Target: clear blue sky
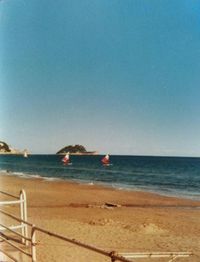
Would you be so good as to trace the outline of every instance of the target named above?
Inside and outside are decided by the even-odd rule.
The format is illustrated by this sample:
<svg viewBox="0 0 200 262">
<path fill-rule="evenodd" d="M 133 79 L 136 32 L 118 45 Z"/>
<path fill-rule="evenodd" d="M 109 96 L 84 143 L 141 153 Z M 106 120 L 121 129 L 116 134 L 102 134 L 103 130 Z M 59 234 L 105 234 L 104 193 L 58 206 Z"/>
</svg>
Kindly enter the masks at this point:
<svg viewBox="0 0 200 262">
<path fill-rule="evenodd" d="M 27 148 L 34 153 L 53 153 L 62 147 L 69 144 L 83 144 L 90 150 L 114 154 L 175 155 L 200 156 L 200 1 L 196 0 L 119 0 L 53 0 L 1 0 L 0 8 L 0 139 L 17 148 L 22 149 Z"/>
</svg>

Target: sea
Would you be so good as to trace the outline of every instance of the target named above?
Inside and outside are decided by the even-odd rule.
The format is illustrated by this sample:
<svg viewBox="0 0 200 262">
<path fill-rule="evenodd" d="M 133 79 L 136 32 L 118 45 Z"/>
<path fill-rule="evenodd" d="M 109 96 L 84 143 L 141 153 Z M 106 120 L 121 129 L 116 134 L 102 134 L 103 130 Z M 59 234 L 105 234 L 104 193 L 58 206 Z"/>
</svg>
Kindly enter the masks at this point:
<svg viewBox="0 0 200 262">
<path fill-rule="evenodd" d="M 13 175 L 26 178 L 37 178 L 41 177 L 50 181 L 59 180 L 63 180 L 92 185 L 101 185 L 118 189 L 119 190 L 128 190 L 152 192 L 162 195 L 171 196 L 196 200 L 200 200 L 200 158 L 180 157 L 165 157 L 143 156 L 121 156 L 113 155 L 110 156 L 111 164 L 110 166 L 104 166 L 100 163 L 103 156 L 98 155 L 88 156 L 84 156 L 72 155 L 71 158 L 72 165 L 63 165 L 62 156 L 58 155 L 31 155 L 27 158 L 20 155 L 0 155 L 0 171 L 5 171 L 4 175 Z"/>
</svg>

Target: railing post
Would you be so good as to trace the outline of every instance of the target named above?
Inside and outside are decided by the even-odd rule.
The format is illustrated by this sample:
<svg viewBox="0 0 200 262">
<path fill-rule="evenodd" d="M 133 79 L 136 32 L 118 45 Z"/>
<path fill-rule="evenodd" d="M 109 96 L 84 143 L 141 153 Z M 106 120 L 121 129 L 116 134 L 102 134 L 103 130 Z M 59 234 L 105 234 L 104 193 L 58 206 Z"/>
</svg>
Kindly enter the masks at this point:
<svg viewBox="0 0 200 262">
<path fill-rule="evenodd" d="M 23 206 L 24 199 L 24 195 L 22 189 L 20 192 L 20 197 L 19 195 L 20 201 L 20 217 L 23 221 L 24 219 L 24 204 Z M 25 236 L 25 231 L 24 224 L 25 223 L 21 222 L 22 227 L 21 230 L 22 236 Z M 25 239 L 23 237 L 22 240 L 21 240 L 23 244 L 25 243 Z"/>
<path fill-rule="evenodd" d="M 32 258 L 32 262 L 36 262 L 36 236 L 35 225 L 33 225 L 31 231 L 31 248 Z"/>
<path fill-rule="evenodd" d="M 26 194 L 24 190 L 22 189 L 20 192 L 20 215 L 22 220 L 27 221 L 27 209 Z M 28 227 L 26 223 L 25 225 L 22 221 L 21 224 L 23 227 L 22 228 L 22 235 L 26 237 L 28 237 Z M 28 245 L 28 241 L 23 238 L 22 239 L 22 243 L 26 245 L 26 246 Z"/>
<path fill-rule="evenodd" d="M 28 218 L 27 220 L 27 203 L 26 194 L 24 190 L 22 188 L 23 201 L 24 199 L 23 203 L 23 207 L 24 219 L 27 223 Z M 28 237 L 28 226 L 29 225 L 25 224 L 24 233 L 25 233 L 25 237 Z M 28 242 L 29 241 L 25 240 L 25 245 L 28 246 Z"/>
</svg>

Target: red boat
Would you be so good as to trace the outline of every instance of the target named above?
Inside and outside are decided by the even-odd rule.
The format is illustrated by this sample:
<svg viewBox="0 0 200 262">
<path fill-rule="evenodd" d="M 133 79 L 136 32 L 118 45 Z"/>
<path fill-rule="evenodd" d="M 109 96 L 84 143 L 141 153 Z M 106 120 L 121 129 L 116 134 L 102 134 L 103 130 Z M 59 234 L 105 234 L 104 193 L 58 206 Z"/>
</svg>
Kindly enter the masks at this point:
<svg viewBox="0 0 200 262">
<path fill-rule="evenodd" d="M 107 155 L 103 157 L 101 161 L 103 165 L 110 165 L 110 157 L 108 153 Z"/>
<path fill-rule="evenodd" d="M 68 153 L 63 157 L 62 161 L 64 165 L 68 165 L 71 164 L 70 161 L 69 153 Z"/>
</svg>

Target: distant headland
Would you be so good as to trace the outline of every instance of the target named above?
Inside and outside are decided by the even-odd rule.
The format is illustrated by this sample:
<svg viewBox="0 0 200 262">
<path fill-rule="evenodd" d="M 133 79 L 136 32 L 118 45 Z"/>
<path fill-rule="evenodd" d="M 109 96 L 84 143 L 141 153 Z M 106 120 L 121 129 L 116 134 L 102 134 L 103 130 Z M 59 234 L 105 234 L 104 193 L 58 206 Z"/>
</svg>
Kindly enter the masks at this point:
<svg viewBox="0 0 200 262">
<path fill-rule="evenodd" d="M 17 149 L 15 149 L 11 147 L 6 143 L 2 141 L 0 141 L 0 154 L 23 154 L 23 152 Z"/>
<path fill-rule="evenodd" d="M 87 151 L 86 148 L 82 145 L 69 145 L 67 146 L 66 146 L 58 151 L 56 154 L 64 154 L 69 153 L 73 155 L 96 155 L 99 153 L 96 151 Z"/>
<path fill-rule="evenodd" d="M 76 144 L 78 145 L 70 145 L 66 146 L 58 151 L 59 152 L 55 153 L 61 155 L 69 153 L 72 155 L 98 155 L 98 152 L 96 151 L 87 151 L 85 147 L 82 145 Z M 1 141 L 0 142 L 0 154 L 17 155 L 24 155 L 25 152 L 28 153 L 28 150 L 24 149 L 25 150 L 19 150 L 12 147 L 5 142 Z"/>
</svg>

